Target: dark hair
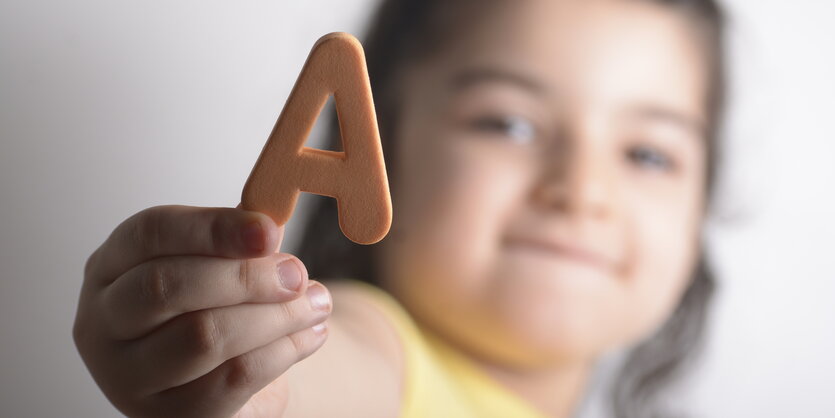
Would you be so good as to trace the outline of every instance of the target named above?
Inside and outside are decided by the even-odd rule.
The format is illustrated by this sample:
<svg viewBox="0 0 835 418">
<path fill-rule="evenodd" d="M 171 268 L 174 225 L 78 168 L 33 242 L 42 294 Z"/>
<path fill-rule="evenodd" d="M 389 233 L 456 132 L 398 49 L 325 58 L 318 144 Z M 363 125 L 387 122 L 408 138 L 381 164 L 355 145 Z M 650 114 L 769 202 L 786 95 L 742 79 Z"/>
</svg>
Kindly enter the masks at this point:
<svg viewBox="0 0 835 418">
<path fill-rule="evenodd" d="M 398 114 L 396 87 L 398 73 L 404 66 L 442 48 L 464 20 L 460 13 L 486 9 L 484 0 L 383 0 L 364 43 L 389 177 L 396 177 L 396 162 L 392 160 L 396 144 L 395 131 Z M 705 333 L 708 308 L 716 285 L 703 249 L 689 284 L 673 314 L 653 335 L 631 349 L 611 389 L 612 413 L 617 417 L 645 417 L 668 416 L 672 413 L 663 409 L 662 395 L 696 353 Z M 323 279 L 347 277 L 379 285 L 375 247 L 355 244 L 344 237 L 338 228 L 336 204 L 334 199 L 315 197 L 297 254 L 305 263 L 312 277 Z M 717 160 L 716 138 L 719 128 L 724 92 L 723 59 L 723 14 L 714 0 L 642 0 L 672 8 L 687 18 L 703 41 L 710 73 L 709 109 L 707 175 L 706 184 L 708 196 L 713 189 Z M 341 147 L 337 115 L 333 113 L 329 122 L 328 147 L 333 150 Z"/>
</svg>

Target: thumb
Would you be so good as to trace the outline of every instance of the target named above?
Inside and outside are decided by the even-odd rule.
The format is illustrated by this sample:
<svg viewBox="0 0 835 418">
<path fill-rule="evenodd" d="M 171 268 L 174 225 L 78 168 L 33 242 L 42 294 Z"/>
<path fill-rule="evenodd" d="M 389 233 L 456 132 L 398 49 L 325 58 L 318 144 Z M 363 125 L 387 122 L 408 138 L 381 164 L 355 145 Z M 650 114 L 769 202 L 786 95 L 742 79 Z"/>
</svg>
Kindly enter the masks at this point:
<svg viewBox="0 0 835 418">
<path fill-rule="evenodd" d="M 285 226 L 276 224 L 272 218 L 267 215 L 262 213 L 261 215 L 265 218 L 261 223 L 262 231 L 259 237 L 258 233 L 253 233 L 252 239 L 263 244 L 265 246 L 271 248 L 265 248 L 265 250 L 273 251 L 275 253 L 279 253 L 284 236 Z M 240 202 L 235 209 L 245 210 Z"/>
</svg>

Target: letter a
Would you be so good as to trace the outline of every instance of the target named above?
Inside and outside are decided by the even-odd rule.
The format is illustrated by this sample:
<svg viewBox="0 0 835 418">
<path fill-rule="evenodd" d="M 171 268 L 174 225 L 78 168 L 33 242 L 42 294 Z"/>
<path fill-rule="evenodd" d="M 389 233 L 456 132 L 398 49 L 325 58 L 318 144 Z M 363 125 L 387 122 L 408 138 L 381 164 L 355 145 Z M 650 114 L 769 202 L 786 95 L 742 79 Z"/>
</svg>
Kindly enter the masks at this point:
<svg viewBox="0 0 835 418">
<path fill-rule="evenodd" d="M 383 156 L 362 45 L 351 34 L 333 33 L 324 36 L 316 42 L 276 123 L 244 187 L 241 202 L 244 209 L 262 212 L 270 216 L 280 225 L 285 224 L 290 218 L 301 191 L 332 197 L 337 200 L 339 225 L 345 236 L 357 243 L 370 244 L 380 241 L 388 232 L 391 224 L 392 210 Z M 343 152 L 337 152 L 304 147 L 305 141 L 331 92 L 334 96 L 339 122 Z"/>
</svg>

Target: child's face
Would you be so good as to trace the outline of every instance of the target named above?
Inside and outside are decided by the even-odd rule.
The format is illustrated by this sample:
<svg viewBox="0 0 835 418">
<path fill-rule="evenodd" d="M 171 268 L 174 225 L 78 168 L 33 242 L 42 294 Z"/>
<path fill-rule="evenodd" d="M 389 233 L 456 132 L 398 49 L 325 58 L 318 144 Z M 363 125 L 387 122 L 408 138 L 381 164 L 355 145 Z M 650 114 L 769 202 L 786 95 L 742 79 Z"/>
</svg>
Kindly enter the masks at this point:
<svg viewBox="0 0 835 418">
<path fill-rule="evenodd" d="M 609 348 L 631 343 L 655 329 L 675 307 L 695 265 L 703 206 L 706 157 L 704 127 L 707 74 L 700 46 L 686 18 L 662 7 L 641 1 L 587 0 L 570 1 L 532 0 L 508 2 L 471 26 L 441 53 L 410 69 L 403 77 L 393 186 L 395 214 L 393 232 L 384 243 L 384 283 L 422 323 L 475 355 L 518 365 L 542 365 L 570 357 L 590 358 Z"/>
</svg>

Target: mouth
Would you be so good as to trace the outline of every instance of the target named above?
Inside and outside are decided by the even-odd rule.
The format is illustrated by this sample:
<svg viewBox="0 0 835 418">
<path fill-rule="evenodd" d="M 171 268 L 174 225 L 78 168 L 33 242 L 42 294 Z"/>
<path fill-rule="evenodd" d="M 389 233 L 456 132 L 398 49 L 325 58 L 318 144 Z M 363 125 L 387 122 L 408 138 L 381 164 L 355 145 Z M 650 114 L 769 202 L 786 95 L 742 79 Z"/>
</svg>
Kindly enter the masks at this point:
<svg viewBox="0 0 835 418">
<path fill-rule="evenodd" d="M 513 237 L 505 239 L 505 246 L 512 250 L 519 250 L 526 251 L 569 262 L 580 264 L 602 270 L 608 272 L 615 270 L 617 263 L 610 257 L 601 252 L 566 243 L 561 241 L 522 237 Z"/>
</svg>

